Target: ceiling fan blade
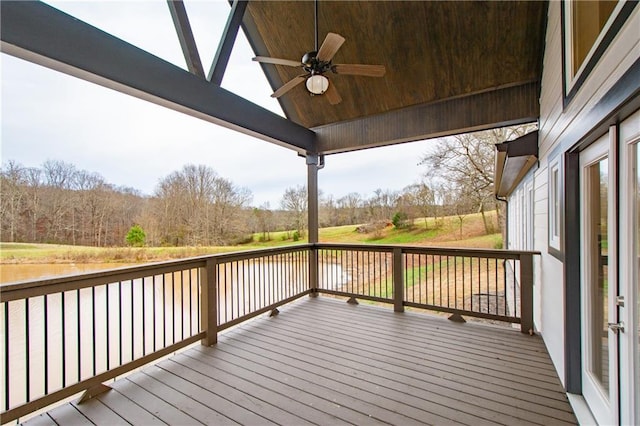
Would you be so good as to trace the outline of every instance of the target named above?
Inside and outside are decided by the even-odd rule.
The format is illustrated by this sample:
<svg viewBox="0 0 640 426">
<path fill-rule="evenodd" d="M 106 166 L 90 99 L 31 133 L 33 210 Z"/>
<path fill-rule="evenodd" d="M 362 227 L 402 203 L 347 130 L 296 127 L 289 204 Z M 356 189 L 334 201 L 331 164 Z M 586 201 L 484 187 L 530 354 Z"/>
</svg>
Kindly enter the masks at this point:
<svg viewBox="0 0 640 426">
<path fill-rule="evenodd" d="M 381 65 L 350 64 L 336 64 L 331 67 L 333 72 L 337 74 L 348 75 L 355 75 L 373 77 L 383 77 L 386 71 L 385 66 Z"/>
<path fill-rule="evenodd" d="M 317 59 L 324 62 L 329 62 L 337 52 L 345 41 L 343 37 L 338 34 L 329 32 L 327 35 L 316 55 Z"/>
<path fill-rule="evenodd" d="M 270 97 L 277 98 L 283 95 L 290 90 L 299 84 L 305 81 L 307 77 L 306 73 L 305 75 L 302 75 L 295 77 L 291 80 L 286 83 L 274 92 Z"/>
<path fill-rule="evenodd" d="M 275 58 L 260 56 L 253 57 L 253 61 L 272 64 L 289 66 L 296 67 L 301 67 L 303 63 L 295 61 L 286 59 Z"/>
<path fill-rule="evenodd" d="M 341 103 L 342 99 L 333 82 L 330 82 L 329 86 L 324 94 L 331 105 L 335 105 Z"/>
</svg>

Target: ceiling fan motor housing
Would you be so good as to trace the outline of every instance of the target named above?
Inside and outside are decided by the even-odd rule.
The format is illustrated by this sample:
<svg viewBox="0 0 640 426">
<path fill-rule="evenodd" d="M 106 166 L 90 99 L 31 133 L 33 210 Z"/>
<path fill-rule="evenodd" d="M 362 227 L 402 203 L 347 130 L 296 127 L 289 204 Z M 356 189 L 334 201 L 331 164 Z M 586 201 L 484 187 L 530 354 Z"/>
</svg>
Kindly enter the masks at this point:
<svg viewBox="0 0 640 426">
<path fill-rule="evenodd" d="M 304 54 L 301 61 L 304 66 L 304 70 L 312 74 L 313 75 L 318 74 L 322 74 L 327 71 L 331 69 L 331 61 L 321 61 L 317 59 L 317 51 L 311 51 Z"/>
</svg>

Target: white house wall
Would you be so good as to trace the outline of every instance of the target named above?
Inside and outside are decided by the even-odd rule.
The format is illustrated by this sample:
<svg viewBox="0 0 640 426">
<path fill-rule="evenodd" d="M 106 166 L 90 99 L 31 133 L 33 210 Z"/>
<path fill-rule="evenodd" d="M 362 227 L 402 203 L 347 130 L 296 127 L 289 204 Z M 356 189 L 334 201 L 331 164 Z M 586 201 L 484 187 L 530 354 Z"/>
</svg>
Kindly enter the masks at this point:
<svg viewBox="0 0 640 426">
<path fill-rule="evenodd" d="M 548 169 L 550 161 L 554 161 L 571 147 L 563 145 L 563 138 L 575 123 L 579 123 L 595 104 L 640 56 L 640 7 L 635 10 L 569 104 L 563 111 L 562 64 L 561 2 L 551 1 L 549 5 L 545 52 L 540 100 L 539 141 L 539 166 L 523 180 L 509 198 L 509 249 L 526 249 L 521 233 L 524 226 L 521 208 L 522 193 L 527 185 L 533 185 L 535 202 L 533 235 L 534 249 L 542 253 L 535 270 L 534 291 L 534 320 L 537 331 L 541 333 L 560 378 L 564 381 L 565 377 L 564 343 L 565 339 L 564 313 L 565 305 L 562 261 L 549 253 Z"/>
<path fill-rule="evenodd" d="M 540 123 L 539 156 L 543 163 L 549 153 L 562 144 L 562 137 L 571 129 L 572 123 L 578 122 L 630 67 L 640 56 L 640 11 L 637 7 L 632 14 L 580 89 L 564 111 L 562 107 L 562 42 L 560 22 L 561 18 L 560 10 L 562 3 L 558 2 L 549 2 L 549 19 L 547 31 L 540 103 Z"/>
<path fill-rule="evenodd" d="M 548 180 L 547 167 L 541 167 L 536 170 L 533 180 L 535 197 L 534 212 L 534 249 L 538 250 L 542 244 L 547 244 L 548 238 L 547 228 L 548 218 L 548 206 L 547 202 L 548 196 L 547 182 Z M 542 271 L 542 263 L 546 258 L 542 257 L 537 260 L 537 273 L 534 277 L 534 286 L 535 290 L 534 297 L 534 322 L 539 332 L 543 330 L 545 325 L 542 315 L 542 287 L 541 283 Z"/>
</svg>

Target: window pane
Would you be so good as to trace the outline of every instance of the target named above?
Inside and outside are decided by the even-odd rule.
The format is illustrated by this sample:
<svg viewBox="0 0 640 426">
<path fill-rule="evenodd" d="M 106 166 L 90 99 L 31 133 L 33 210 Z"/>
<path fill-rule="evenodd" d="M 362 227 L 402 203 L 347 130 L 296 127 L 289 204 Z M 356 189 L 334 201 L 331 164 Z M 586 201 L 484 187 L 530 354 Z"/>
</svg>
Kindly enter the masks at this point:
<svg viewBox="0 0 640 426">
<path fill-rule="evenodd" d="M 572 14 L 573 20 L 572 24 L 573 56 L 573 75 L 575 75 L 586 58 L 588 54 L 612 13 L 618 1 L 587 1 L 579 0 L 572 2 Z"/>
<path fill-rule="evenodd" d="M 559 205 L 560 207 L 559 198 L 559 169 L 552 170 L 552 183 L 551 181 L 552 189 L 552 228 L 552 237 L 559 237 L 560 222 Z"/>
<path fill-rule="evenodd" d="M 586 260 L 592 267 L 589 283 L 591 313 L 589 329 L 590 339 L 590 361 L 589 370 L 602 386 L 602 390 L 608 395 L 609 391 L 608 297 L 608 164 L 606 158 L 589 167 L 588 179 L 589 197 L 591 210 L 589 217 L 589 230 L 593 244 L 589 250 L 590 258 Z"/>
</svg>

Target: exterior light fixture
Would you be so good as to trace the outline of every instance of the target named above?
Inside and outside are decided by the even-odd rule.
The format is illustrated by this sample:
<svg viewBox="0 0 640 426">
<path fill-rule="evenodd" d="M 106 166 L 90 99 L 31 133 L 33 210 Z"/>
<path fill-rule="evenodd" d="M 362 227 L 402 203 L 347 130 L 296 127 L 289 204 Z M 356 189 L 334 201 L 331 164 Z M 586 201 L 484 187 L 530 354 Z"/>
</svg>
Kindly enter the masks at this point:
<svg viewBox="0 0 640 426">
<path fill-rule="evenodd" d="M 329 85 L 329 80 L 321 74 L 316 74 L 310 76 L 306 81 L 306 86 L 309 92 L 313 95 L 320 95 L 324 93 L 327 89 Z"/>
</svg>

